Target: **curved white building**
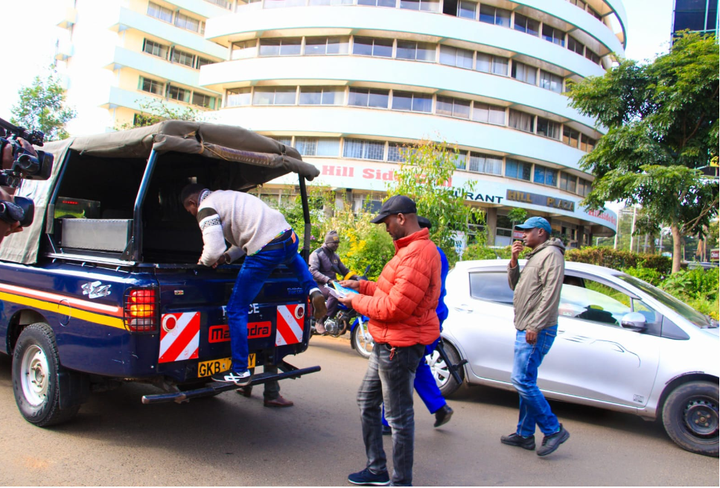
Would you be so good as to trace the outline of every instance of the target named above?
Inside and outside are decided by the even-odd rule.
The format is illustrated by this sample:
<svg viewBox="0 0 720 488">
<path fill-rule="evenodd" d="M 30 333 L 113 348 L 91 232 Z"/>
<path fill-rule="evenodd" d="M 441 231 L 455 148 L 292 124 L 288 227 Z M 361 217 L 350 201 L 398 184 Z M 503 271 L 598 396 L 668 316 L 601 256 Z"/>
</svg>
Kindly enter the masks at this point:
<svg viewBox="0 0 720 488">
<path fill-rule="evenodd" d="M 120 41 L 112 54 L 115 62 L 105 65 L 118 79 L 139 80 L 132 90 L 111 87 L 107 108 L 137 114 L 138 104 L 131 92 L 164 97 L 179 105 L 194 103 L 197 92 L 204 107 L 216 109 L 211 120 L 250 128 L 299 148 L 305 159 L 321 168 L 320 183 L 341 190 L 345 200 L 359 206 L 368 194 L 380 200 L 401 156 L 399 147 L 423 139 L 446 141 L 457 147 L 459 168 L 451 185 L 458 187 L 466 180 L 475 180 L 475 193 L 467 195 L 468 203 L 486 209 L 490 244 L 509 245 L 512 234 L 507 213 L 515 206 L 549 219 L 554 230 L 564 234 L 572 245 L 590 245 L 594 236 L 614 235 L 617 221 L 614 212 L 587 212 L 579 203 L 592 185 L 592 176 L 579 170 L 579 161 L 601 135 L 593 121 L 570 108 L 563 92 L 568 84 L 592 75 L 602 75 L 612 53 L 624 56 L 626 16 L 621 0 L 492 0 L 477 2 L 461 0 L 244 0 L 125 0 L 119 11 L 122 18 L 108 23 L 112 30 L 143 49 L 130 49 Z M 172 54 L 157 62 L 164 45 L 169 53 L 180 50 L 196 57 L 194 66 L 180 66 Z M 188 42 L 182 35 L 189 17 L 202 25 Z M 181 100 L 175 93 L 178 89 L 190 92 Z M 281 186 L 267 185 L 266 193 Z"/>
</svg>

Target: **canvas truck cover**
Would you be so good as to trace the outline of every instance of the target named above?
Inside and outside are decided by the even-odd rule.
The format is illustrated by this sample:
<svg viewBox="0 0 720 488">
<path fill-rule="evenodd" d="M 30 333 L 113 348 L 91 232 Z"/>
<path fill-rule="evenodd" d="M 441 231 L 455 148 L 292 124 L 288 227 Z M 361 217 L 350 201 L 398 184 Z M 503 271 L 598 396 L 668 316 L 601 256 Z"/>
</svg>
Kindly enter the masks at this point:
<svg viewBox="0 0 720 488">
<path fill-rule="evenodd" d="M 33 224 L 21 232 L 6 237 L 0 245 L 0 260 L 26 264 L 36 264 L 40 240 L 44 227 L 48 203 L 56 181 L 62 169 L 68 150 L 85 155 L 107 158 L 129 158 L 148 159 L 153 150 L 160 154 L 170 152 L 179 152 L 238 163 L 238 171 L 233 174 L 229 188 L 244 191 L 291 172 L 310 180 L 319 175 L 319 170 L 313 165 L 303 162 L 298 151 L 272 139 L 236 126 L 172 120 L 145 127 L 118 132 L 84 136 L 46 144 L 42 149 L 55 157 L 50 178 L 46 180 L 25 180 L 16 195 L 33 199 L 35 206 L 35 218 Z"/>
</svg>

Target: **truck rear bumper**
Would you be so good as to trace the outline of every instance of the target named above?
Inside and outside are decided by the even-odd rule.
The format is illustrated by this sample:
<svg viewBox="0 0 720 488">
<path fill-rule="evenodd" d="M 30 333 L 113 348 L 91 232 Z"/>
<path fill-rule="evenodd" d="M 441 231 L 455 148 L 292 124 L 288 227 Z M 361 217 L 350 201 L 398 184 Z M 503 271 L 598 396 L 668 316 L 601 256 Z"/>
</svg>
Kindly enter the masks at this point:
<svg viewBox="0 0 720 488">
<path fill-rule="evenodd" d="M 152 404 L 170 402 L 183 403 L 195 398 L 199 398 L 213 396 L 225 391 L 234 390 L 242 388 L 232 383 L 210 382 L 204 387 L 192 390 L 148 395 L 142 396 L 142 404 Z M 284 372 L 273 374 L 264 372 L 260 374 L 254 375 L 250 384 L 253 385 L 263 384 L 271 380 L 294 379 L 306 374 L 317 372 L 321 370 L 321 366 L 315 366 L 299 369 L 283 361 L 279 368 Z"/>
</svg>

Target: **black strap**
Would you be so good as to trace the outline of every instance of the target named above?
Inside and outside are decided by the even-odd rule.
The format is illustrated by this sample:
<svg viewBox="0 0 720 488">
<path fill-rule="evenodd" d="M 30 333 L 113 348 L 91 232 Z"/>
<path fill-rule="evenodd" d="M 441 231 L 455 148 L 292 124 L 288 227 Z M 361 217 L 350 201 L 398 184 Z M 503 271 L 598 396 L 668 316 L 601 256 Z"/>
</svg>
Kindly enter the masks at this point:
<svg viewBox="0 0 720 488">
<path fill-rule="evenodd" d="M 335 272 L 336 275 L 341 274 L 342 274 L 339 269 L 339 266 L 335 265 L 333 262 L 332 255 L 335 253 L 331 253 L 323 246 L 321 246 L 320 250 L 322 250 L 328 258 L 329 261 L 331 265 L 331 270 Z"/>
</svg>

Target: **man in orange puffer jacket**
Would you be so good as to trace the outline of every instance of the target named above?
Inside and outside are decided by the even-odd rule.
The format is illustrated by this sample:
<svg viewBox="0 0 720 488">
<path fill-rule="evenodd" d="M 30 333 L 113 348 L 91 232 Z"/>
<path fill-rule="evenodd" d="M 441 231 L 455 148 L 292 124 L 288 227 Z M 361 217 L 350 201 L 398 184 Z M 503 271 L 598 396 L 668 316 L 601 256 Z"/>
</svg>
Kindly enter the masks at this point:
<svg viewBox="0 0 720 488">
<path fill-rule="evenodd" d="M 385 405 L 386 418 L 392 429 L 393 445 L 393 468 L 392 484 L 397 485 L 411 485 L 414 444 L 413 384 L 416 369 L 427 345 L 435 341 L 439 335 L 439 322 L 436 311 L 441 289 L 441 260 L 435 244 L 429 238 L 428 229 L 420 229 L 415 202 L 406 196 L 396 194 L 384 203 L 373 223 L 384 223 L 395 244 L 396 254 L 385 266 L 377 282 L 363 281 L 342 281 L 342 285 L 360 292 L 338 300 L 369 318 L 369 331 L 376 344 L 369 361 L 367 372 L 358 393 L 358 404 L 360 408 L 364 443 L 368 460 L 365 469 L 348 477 L 350 483 L 361 485 L 390 485 L 382 439 L 381 404 Z"/>
</svg>

